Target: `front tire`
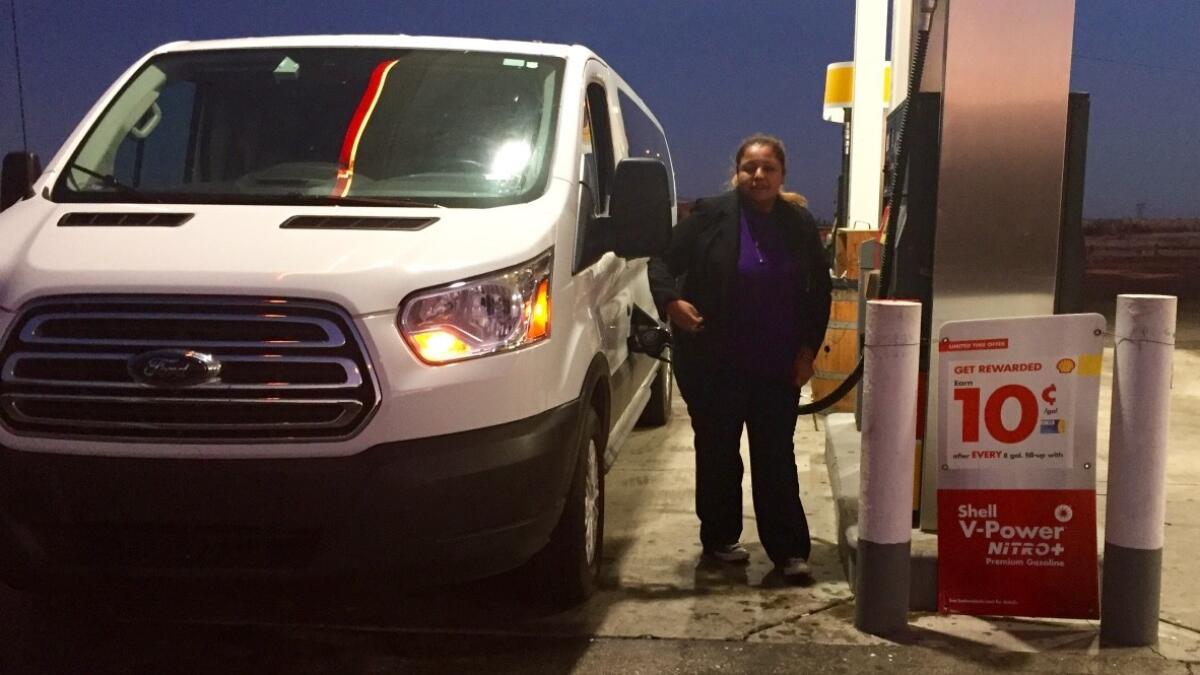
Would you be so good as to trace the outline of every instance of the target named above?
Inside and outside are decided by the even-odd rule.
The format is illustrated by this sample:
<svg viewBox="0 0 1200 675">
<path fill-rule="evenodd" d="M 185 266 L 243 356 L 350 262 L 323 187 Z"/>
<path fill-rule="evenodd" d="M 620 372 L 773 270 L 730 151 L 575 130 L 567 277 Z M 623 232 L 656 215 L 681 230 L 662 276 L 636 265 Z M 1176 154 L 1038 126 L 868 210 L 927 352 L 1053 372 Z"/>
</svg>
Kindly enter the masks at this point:
<svg viewBox="0 0 1200 675">
<path fill-rule="evenodd" d="M 599 573 L 603 539 L 604 501 L 604 478 L 602 464 L 604 441 L 597 413 L 588 406 L 583 415 L 577 463 L 561 518 L 545 548 L 534 557 L 533 566 L 536 580 L 550 603 L 557 608 L 567 608 L 583 602 L 594 593 Z"/>
</svg>

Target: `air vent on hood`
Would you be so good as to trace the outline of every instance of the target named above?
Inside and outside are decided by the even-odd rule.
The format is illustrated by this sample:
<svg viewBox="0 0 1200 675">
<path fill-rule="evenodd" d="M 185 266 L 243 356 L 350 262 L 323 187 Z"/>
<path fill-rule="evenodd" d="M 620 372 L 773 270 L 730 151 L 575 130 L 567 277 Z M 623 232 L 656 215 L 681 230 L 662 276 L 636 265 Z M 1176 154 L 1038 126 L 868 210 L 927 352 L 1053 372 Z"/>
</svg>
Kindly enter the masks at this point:
<svg viewBox="0 0 1200 675">
<path fill-rule="evenodd" d="M 160 213 L 79 212 L 65 214 L 58 223 L 59 227 L 90 226 L 156 227 L 177 227 L 191 219 L 194 215 L 190 213 Z"/>
<path fill-rule="evenodd" d="M 342 230 L 346 229 L 365 230 L 419 230 L 437 221 L 439 218 L 405 218 L 383 217 L 327 216 L 297 216 L 289 219 L 279 226 L 283 229 L 321 229 Z"/>
</svg>

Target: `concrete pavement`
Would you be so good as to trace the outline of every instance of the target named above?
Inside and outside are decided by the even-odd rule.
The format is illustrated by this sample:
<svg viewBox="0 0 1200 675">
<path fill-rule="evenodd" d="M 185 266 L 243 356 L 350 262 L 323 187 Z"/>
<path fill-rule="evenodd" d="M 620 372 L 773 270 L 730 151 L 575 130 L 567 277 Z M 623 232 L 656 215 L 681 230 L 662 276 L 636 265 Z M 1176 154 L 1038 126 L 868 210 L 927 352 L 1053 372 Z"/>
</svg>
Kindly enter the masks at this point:
<svg viewBox="0 0 1200 675">
<path fill-rule="evenodd" d="M 1200 559 L 1200 453 L 1194 452 L 1200 433 L 1200 312 L 1182 329 L 1176 357 L 1167 484 L 1168 502 L 1160 644 L 1156 649 L 1099 649 L 1096 623 L 912 614 L 910 634 L 897 643 L 858 633 L 853 627 L 854 602 L 837 557 L 833 506 L 820 419 L 801 418 L 796 437 L 801 486 L 814 537 L 814 582 L 807 586 L 788 586 L 772 571 L 757 541 L 747 472 L 744 540 L 753 555 L 749 566 L 731 567 L 701 561 L 696 537 L 690 428 L 680 401 L 668 427 L 636 431 L 607 480 L 606 570 L 601 591 L 586 606 L 556 614 L 536 602 L 537 592 L 513 575 L 451 588 L 407 592 L 385 579 L 346 588 L 108 588 L 82 602 L 74 598 L 43 599 L 0 589 L 0 672 L 312 672 L 484 672 L 592 673 L 611 672 L 893 672 L 952 673 L 988 670 L 1058 673 L 1191 673 L 1200 665 L 1200 596 L 1193 561 Z M 1100 461 L 1106 460 L 1111 354 L 1107 353 L 1102 387 Z M 1104 483 L 1098 486 L 1102 533 Z"/>
</svg>

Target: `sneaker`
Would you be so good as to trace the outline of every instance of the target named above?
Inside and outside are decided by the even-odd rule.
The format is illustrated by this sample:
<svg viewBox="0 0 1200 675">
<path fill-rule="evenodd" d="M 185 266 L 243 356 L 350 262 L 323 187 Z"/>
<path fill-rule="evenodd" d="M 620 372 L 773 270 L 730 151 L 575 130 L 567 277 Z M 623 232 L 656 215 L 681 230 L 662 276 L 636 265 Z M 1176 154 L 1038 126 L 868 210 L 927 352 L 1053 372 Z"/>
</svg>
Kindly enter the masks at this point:
<svg viewBox="0 0 1200 675">
<path fill-rule="evenodd" d="M 749 561 L 749 552 L 739 543 L 734 543 L 728 545 L 705 549 L 705 554 L 714 558 L 722 562 L 731 563 L 737 563 Z"/>
<path fill-rule="evenodd" d="M 806 577 L 810 576 L 811 570 L 809 565 L 806 559 L 797 557 L 798 558 L 790 558 L 777 566 L 781 574 L 786 578 L 791 578 Z"/>
</svg>

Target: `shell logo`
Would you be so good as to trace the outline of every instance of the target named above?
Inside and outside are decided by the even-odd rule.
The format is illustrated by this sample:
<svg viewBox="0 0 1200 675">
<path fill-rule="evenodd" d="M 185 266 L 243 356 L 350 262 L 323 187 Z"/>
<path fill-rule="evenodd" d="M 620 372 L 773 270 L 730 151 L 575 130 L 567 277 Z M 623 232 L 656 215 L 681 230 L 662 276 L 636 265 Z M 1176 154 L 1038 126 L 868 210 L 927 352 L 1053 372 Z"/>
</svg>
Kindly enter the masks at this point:
<svg viewBox="0 0 1200 675">
<path fill-rule="evenodd" d="M 1069 522 L 1073 517 L 1073 510 L 1068 504 L 1061 504 L 1054 510 L 1054 515 L 1055 519 L 1062 523 Z"/>
<path fill-rule="evenodd" d="M 1067 358 L 1063 358 L 1058 361 L 1056 365 L 1057 371 L 1063 374 L 1068 374 L 1074 371 L 1076 363 L 1073 359 Z"/>
</svg>

